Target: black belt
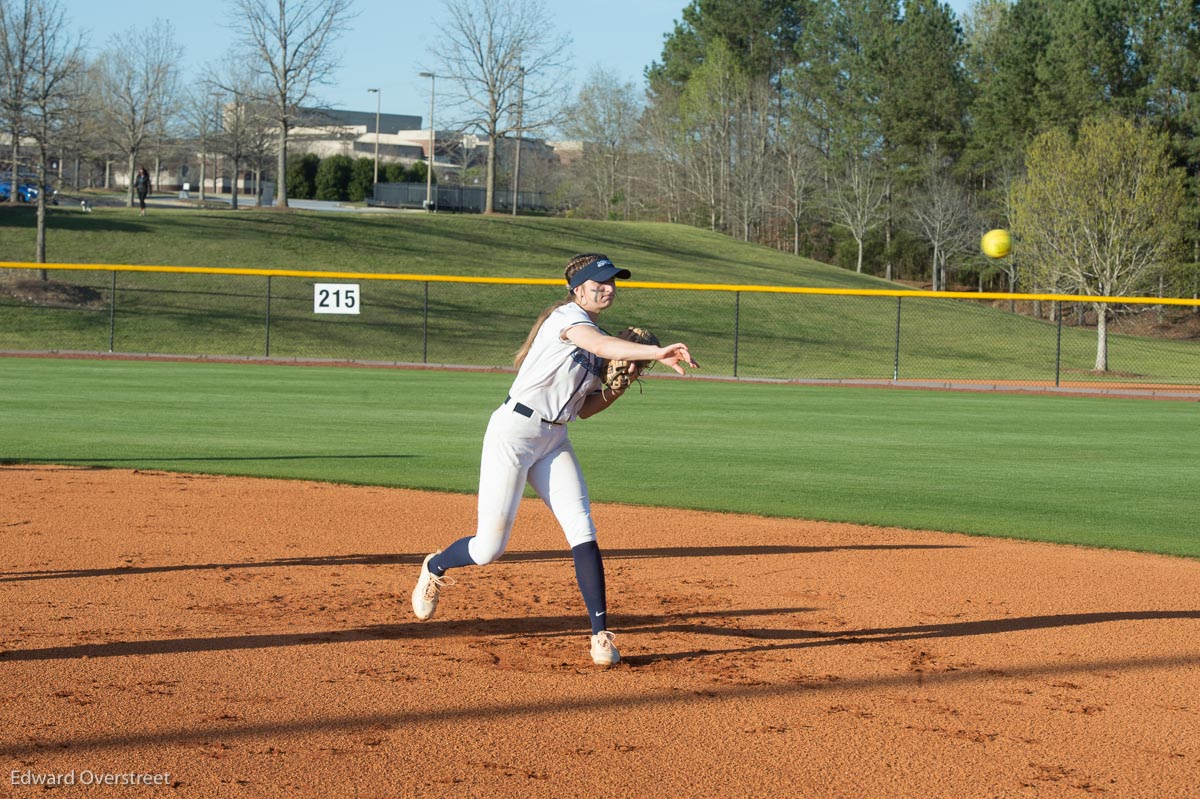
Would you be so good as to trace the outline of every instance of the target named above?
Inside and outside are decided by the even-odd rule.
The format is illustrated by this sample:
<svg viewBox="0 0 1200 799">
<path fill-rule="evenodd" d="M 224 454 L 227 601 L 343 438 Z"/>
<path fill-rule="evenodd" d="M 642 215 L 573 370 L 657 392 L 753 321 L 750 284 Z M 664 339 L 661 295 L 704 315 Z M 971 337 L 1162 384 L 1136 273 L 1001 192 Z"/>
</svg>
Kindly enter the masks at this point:
<svg viewBox="0 0 1200 799">
<path fill-rule="evenodd" d="M 527 406 L 519 402 L 513 402 L 513 411 L 528 418 L 548 424 L 555 425 L 560 425 L 564 423 L 560 422 L 553 422 L 543 419 Z M 504 402 L 505 406 L 512 400 L 511 396 L 507 396 Z"/>
</svg>

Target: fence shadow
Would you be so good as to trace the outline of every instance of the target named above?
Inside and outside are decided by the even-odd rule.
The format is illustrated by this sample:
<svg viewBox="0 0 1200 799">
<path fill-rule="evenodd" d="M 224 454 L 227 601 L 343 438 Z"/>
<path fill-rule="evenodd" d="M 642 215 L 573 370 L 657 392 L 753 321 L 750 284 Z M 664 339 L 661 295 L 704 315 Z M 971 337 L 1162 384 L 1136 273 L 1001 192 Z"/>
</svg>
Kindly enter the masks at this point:
<svg viewBox="0 0 1200 799">
<path fill-rule="evenodd" d="M 676 707 L 681 717 L 696 700 L 695 692 L 684 690 L 657 691 L 641 689 L 621 692 L 591 691 L 580 697 L 517 701 L 500 697 L 480 697 L 478 701 L 458 702 L 452 707 L 426 707 L 422 709 L 371 713 L 353 712 L 325 716 L 251 722 L 217 727 L 191 725 L 153 731 L 125 728 L 109 732 L 69 735 L 55 741 L 64 749 L 91 751 L 143 750 L 147 747 L 191 745 L 217 738 L 224 741 L 273 740 L 300 735 L 343 734 L 423 724 L 433 721 L 443 724 L 479 723 L 499 718 L 535 719 L 553 714 L 627 713 L 639 708 Z M 801 691 L 819 690 L 841 695 L 858 691 L 884 691 L 911 686 L 913 675 L 888 673 L 821 684 L 803 683 L 712 686 L 704 695 L 714 702 L 759 701 L 783 697 Z M 1147 671 L 1163 672 L 1196 666 L 1196 656 L 1142 656 L 1064 662 L 1060 660 L 1006 670 L 1005 676 L 1020 679 L 1037 679 L 1066 674 Z M 924 675 L 925 684 L 952 686 L 995 679 L 995 671 L 983 667 Z M 44 756 L 44 742 L 36 740 L 0 744 L 0 755 L 11 757 Z"/>
<path fill-rule="evenodd" d="M 773 643 L 715 649 L 700 649 L 660 654 L 635 655 L 624 658 L 630 666 L 741 654 L 857 644 L 992 635 L 1023 631 L 1074 627 L 1115 622 L 1200 619 L 1200 610 L 1134 611 L 1029 616 L 904 627 L 851 630 L 832 632 L 800 629 L 742 628 L 706 625 L 702 620 L 718 618 L 726 620 L 766 616 L 790 616 L 813 611 L 810 607 L 734 609 L 662 615 L 646 614 L 614 614 L 615 627 L 625 633 L 643 632 L 725 636 Z M 0 663 L 249 650 L 395 639 L 423 640 L 469 636 L 501 636 L 524 635 L 547 637 L 582 635 L 586 627 L 579 615 L 531 616 L 424 622 L 413 621 L 301 633 L 296 632 L 91 643 L 0 652 Z"/>
<path fill-rule="evenodd" d="M 412 553 L 362 553 L 313 557 L 283 558 L 259 561 L 115 567 L 99 569 L 56 569 L 22 572 L 0 572 L 0 583 L 39 580 L 141 575 L 169 572 L 326 566 L 377 566 L 396 565 L 419 566 L 428 552 Z M 841 551 L 872 551 L 954 549 L 968 548 L 963 545 L 882 544 L 878 545 L 813 546 L 779 545 L 692 547 L 666 547 L 639 549 L 604 549 L 604 560 L 632 560 L 641 559 L 791 555 Z M 510 552 L 503 556 L 503 562 L 522 562 L 571 561 L 570 550 Z"/>
</svg>

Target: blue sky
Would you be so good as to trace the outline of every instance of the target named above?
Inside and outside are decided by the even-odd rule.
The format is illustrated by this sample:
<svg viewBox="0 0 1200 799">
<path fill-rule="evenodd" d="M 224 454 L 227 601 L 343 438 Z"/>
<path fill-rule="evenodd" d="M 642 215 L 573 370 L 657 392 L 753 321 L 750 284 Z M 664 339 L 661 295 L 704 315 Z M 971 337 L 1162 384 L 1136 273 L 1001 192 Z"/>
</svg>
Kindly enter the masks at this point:
<svg viewBox="0 0 1200 799">
<path fill-rule="evenodd" d="M 343 57 L 332 84 L 318 88 L 321 98 L 335 108 L 373 112 L 377 98 L 366 89 L 379 87 L 382 112 L 427 116 L 430 82 L 417 74 L 434 63 L 427 48 L 436 43 L 441 0 L 355 0 L 357 15 L 339 44 Z M 556 20 L 556 30 L 572 39 L 577 83 L 596 65 L 641 87 L 644 68 L 661 57 L 663 36 L 671 31 L 689 0 L 543 0 Z M 137 33 L 148 28 L 156 17 L 171 22 L 180 51 L 180 63 L 186 83 L 197 75 L 206 62 L 217 62 L 227 57 L 232 34 L 223 24 L 231 17 L 225 0 L 160 0 L 136 6 L 122 0 L 62 0 L 71 28 L 86 35 L 90 50 L 96 54 L 114 42 L 121 47 L 137 47 Z M 952 0 L 951 6 L 961 17 L 971 0 Z"/>
</svg>

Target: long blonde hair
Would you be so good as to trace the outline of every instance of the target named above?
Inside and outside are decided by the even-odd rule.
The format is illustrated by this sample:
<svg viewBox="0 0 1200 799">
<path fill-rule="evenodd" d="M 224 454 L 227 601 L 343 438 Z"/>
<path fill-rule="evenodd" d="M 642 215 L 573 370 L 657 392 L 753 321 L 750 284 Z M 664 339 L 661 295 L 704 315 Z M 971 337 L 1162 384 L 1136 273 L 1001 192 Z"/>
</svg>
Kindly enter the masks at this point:
<svg viewBox="0 0 1200 799">
<path fill-rule="evenodd" d="M 524 343 L 514 355 L 514 368 L 519 369 L 529 352 L 536 336 L 541 327 L 551 313 L 558 308 L 575 300 L 574 290 L 568 289 L 568 296 L 550 305 L 541 312 L 534 323 Z M 564 277 L 568 282 L 579 271 L 593 262 L 608 258 L 604 255 L 596 253 L 575 255 L 569 261 L 564 273 Z"/>
</svg>

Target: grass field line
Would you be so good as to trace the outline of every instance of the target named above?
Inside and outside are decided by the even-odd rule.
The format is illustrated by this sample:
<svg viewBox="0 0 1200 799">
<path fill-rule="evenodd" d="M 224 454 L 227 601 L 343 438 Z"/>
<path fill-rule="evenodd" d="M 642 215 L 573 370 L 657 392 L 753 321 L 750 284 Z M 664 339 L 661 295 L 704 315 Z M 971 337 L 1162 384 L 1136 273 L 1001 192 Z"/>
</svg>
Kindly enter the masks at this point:
<svg viewBox="0 0 1200 799">
<path fill-rule="evenodd" d="M 1098 385 L 1084 382 L 1062 382 L 1058 386 L 1049 381 L 897 380 L 890 379 L 840 378 L 816 379 L 790 378 L 740 377 L 691 373 L 685 379 L 698 381 L 915 390 L 1028 393 L 1059 395 L 1077 395 L 1137 399 L 1200 401 L 1200 386 L 1136 383 Z M 118 353 L 58 350 L 36 351 L 0 350 L 0 358 L 48 358 L 175 362 L 238 363 L 290 366 L 332 367 L 513 373 L 512 368 L 487 365 L 407 362 L 403 361 L 306 358 L 302 357 L 226 356 L 155 353 Z M 646 374 L 643 380 L 678 379 L 673 376 Z"/>
</svg>

